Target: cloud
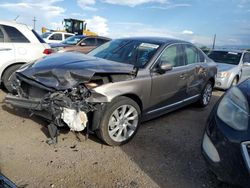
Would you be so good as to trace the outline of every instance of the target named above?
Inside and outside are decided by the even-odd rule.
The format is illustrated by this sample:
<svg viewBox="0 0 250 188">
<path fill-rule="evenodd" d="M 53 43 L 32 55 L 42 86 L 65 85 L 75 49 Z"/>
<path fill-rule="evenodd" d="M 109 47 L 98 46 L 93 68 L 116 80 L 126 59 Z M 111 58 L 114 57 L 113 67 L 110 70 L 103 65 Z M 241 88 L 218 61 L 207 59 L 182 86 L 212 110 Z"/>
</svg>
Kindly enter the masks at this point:
<svg viewBox="0 0 250 188">
<path fill-rule="evenodd" d="M 17 21 L 20 22 L 25 23 L 29 25 L 33 25 L 33 17 L 36 17 L 37 23 L 36 21 L 36 25 L 39 27 L 35 27 L 40 29 L 42 26 L 49 27 L 51 22 L 53 26 L 54 25 L 56 25 L 52 22 L 56 22 L 56 19 L 60 18 L 62 19 L 64 12 L 65 14 L 66 9 L 62 8 L 63 7 L 57 5 L 58 3 L 62 1 L 63 0 L 38 0 L 40 1 L 34 0 L 21 0 L 20 2 L 14 3 L 0 3 L 0 8 L 2 8 L 6 9 L 15 14 L 13 17 L 13 20 L 16 15 L 20 15 L 20 16 Z"/>
<path fill-rule="evenodd" d="M 133 7 L 144 4 L 149 3 L 168 3 L 168 0 L 103 0 L 103 2 L 116 5 L 120 5 Z"/>
<path fill-rule="evenodd" d="M 199 34 L 195 34 L 194 32 L 190 30 L 178 31 L 169 30 L 168 28 L 164 27 L 157 27 L 157 28 L 150 25 L 137 22 L 118 22 L 114 23 L 110 23 L 108 27 L 113 29 L 109 31 L 109 36 L 112 38 L 132 37 L 135 36 L 148 36 L 161 37 L 165 37 L 179 39 L 187 41 L 194 43 L 198 45 L 208 45 L 208 46 L 212 45 L 213 40 L 213 36 L 204 36 Z M 218 40 L 217 40 L 219 45 L 220 41 Z"/>
<path fill-rule="evenodd" d="M 77 2 L 78 6 L 82 8 L 83 10 L 92 11 L 97 11 L 98 9 L 91 6 L 94 6 L 96 2 L 95 0 L 77 0 Z"/>
<path fill-rule="evenodd" d="M 237 6 L 238 8 L 242 8 L 249 7 L 250 1 L 250 0 L 236 0 L 234 1 L 238 3 Z"/>
<path fill-rule="evenodd" d="M 165 10 L 181 7 L 190 7 L 193 5 L 189 4 L 167 4 L 163 6 L 151 6 L 146 8 L 156 9 Z"/>
<path fill-rule="evenodd" d="M 54 3 L 61 1 L 59 0 L 47 0 L 49 1 L 42 0 L 38 2 L 39 1 L 31 0 L 24 0 L 18 3 L 1 3 L 0 6 L 1 7 L 8 9 L 11 11 L 15 12 L 19 12 L 26 15 L 27 14 L 36 16 L 37 15 L 43 15 L 45 18 L 49 18 L 53 17 L 58 16 L 65 12 L 65 9 L 61 7 L 57 6 L 54 5 Z"/>
<path fill-rule="evenodd" d="M 136 22 L 117 22 L 115 23 L 111 23 L 109 27 L 113 29 L 109 31 L 109 36 L 113 38 L 131 37 L 136 36 L 152 36 L 165 37 L 176 38 L 175 33 L 170 31 L 165 28 L 156 28 L 150 25 L 145 24 Z"/>
<path fill-rule="evenodd" d="M 185 40 L 189 40 L 188 41 L 193 43 L 197 45 L 208 45 L 208 46 L 212 45 L 213 41 L 213 37 L 211 36 L 206 36 L 196 35 L 192 35 L 194 36 L 190 36 Z M 217 42 L 218 43 L 219 43 L 218 39 Z"/>
<path fill-rule="evenodd" d="M 181 33 L 184 35 L 193 35 L 195 33 L 193 31 L 189 30 L 183 30 Z"/>
<path fill-rule="evenodd" d="M 94 16 L 94 17 L 90 19 L 86 19 L 87 24 L 87 28 L 90 30 L 95 32 L 99 35 L 107 36 L 109 33 L 109 28 L 107 23 L 108 23 L 107 19 L 99 16 Z"/>
</svg>

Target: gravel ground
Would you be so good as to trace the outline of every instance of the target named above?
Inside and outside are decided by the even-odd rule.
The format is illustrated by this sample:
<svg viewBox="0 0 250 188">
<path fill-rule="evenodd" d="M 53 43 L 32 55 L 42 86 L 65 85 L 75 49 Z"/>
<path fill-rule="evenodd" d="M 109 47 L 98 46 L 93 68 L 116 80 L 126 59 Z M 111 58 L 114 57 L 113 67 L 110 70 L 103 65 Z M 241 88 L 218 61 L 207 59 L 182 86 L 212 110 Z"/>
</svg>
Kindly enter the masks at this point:
<svg viewBox="0 0 250 188">
<path fill-rule="evenodd" d="M 28 112 L 21 109 L 15 110 L 7 106 L 2 102 L 0 113 L 0 171 L 7 176 L 19 186 L 28 187 L 149 187 L 184 188 L 208 188 L 212 187 L 227 188 L 231 186 L 220 182 L 216 178 L 208 169 L 201 155 L 200 148 L 202 136 L 206 120 L 213 105 L 218 99 L 222 92 L 217 91 L 213 93 L 212 103 L 207 107 L 203 109 L 192 106 L 187 107 L 156 119 L 147 122 L 143 124 L 137 134 L 131 142 L 121 147 L 110 147 L 102 144 L 95 136 L 91 136 L 87 141 L 82 133 L 80 136 L 80 141 L 74 133 L 70 132 L 66 129 L 61 130 L 58 144 L 54 146 L 50 146 L 45 143 L 48 133 L 45 127 L 48 124 L 40 118 L 34 116 L 30 117 Z M 3 101 L 6 94 L 0 89 L 0 101 Z"/>
</svg>

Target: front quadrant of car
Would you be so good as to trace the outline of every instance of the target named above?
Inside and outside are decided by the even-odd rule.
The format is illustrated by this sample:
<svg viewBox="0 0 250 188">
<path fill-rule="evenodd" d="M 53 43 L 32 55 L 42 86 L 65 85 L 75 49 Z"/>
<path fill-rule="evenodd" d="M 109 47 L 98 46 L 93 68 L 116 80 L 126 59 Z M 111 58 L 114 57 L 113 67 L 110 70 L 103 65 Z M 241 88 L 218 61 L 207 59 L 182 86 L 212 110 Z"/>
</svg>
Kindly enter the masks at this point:
<svg viewBox="0 0 250 188">
<path fill-rule="evenodd" d="M 232 184 L 239 185 L 245 187 L 249 187 L 250 183 L 250 160 L 249 156 L 250 152 L 249 147 L 250 140 L 249 121 L 249 108 L 250 96 L 248 92 L 250 87 L 250 78 L 240 84 L 236 87 L 232 87 L 218 102 L 214 107 L 208 119 L 202 142 L 202 153 L 209 167 L 217 176 L 219 180 Z"/>
</svg>

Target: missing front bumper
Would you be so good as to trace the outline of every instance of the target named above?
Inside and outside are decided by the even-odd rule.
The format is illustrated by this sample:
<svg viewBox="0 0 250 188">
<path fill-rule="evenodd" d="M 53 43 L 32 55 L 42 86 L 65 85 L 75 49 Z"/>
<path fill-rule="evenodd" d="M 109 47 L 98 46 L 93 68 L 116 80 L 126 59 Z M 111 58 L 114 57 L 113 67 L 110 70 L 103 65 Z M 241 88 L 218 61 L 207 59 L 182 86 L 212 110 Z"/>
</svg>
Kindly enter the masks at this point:
<svg viewBox="0 0 250 188">
<path fill-rule="evenodd" d="M 8 94 L 5 99 L 5 102 L 8 104 L 10 104 L 16 107 L 29 109 L 30 110 L 35 110 L 39 111 L 43 110 L 42 103 L 41 105 L 41 100 L 37 99 L 30 99 L 24 98 L 17 96 L 11 95 L 13 94 Z"/>
</svg>

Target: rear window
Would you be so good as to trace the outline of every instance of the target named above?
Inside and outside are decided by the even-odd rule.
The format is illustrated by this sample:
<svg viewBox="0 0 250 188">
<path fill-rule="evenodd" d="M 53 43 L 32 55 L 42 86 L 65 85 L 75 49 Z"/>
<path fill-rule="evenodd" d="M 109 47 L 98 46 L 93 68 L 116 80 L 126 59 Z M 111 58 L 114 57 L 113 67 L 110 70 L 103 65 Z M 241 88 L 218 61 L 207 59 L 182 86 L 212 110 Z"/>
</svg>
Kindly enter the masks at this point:
<svg viewBox="0 0 250 188">
<path fill-rule="evenodd" d="M 18 43 L 28 43 L 30 42 L 20 31 L 13 27 L 9 26 L 7 26 L 3 25 L 3 27 L 8 36 L 9 40 L 9 42 Z"/>
<path fill-rule="evenodd" d="M 82 41 L 88 46 L 95 46 L 96 45 L 96 41 L 95 38 L 88 38 Z"/>
<path fill-rule="evenodd" d="M 102 39 L 97 39 L 97 46 L 99 46 L 109 41 L 110 40 Z"/>
<path fill-rule="evenodd" d="M 72 36 L 73 35 L 65 34 L 65 39 L 66 39 Z"/>
<path fill-rule="evenodd" d="M 39 41 L 41 43 L 45 43 L 45 42 L 36 31 L 32 29 L 33 34 L 34 34 Z"/>
<path fill-rule="evenodd" d="M 58 33 L 56 33 L 52 35 L 49 37 L 49 40 L 62 40 L 62 34 Z"/>
</svg>

